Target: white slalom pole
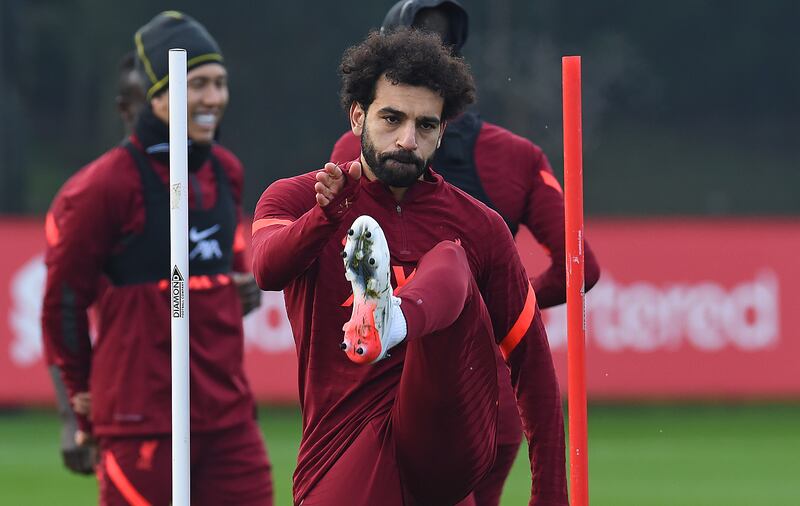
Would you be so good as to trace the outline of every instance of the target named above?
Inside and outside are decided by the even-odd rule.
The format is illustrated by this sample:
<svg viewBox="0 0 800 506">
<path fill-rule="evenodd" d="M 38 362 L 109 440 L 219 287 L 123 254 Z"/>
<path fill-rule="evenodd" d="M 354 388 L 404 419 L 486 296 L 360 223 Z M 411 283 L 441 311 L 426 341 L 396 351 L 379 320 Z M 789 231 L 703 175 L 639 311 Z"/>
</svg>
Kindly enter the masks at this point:
<svg viewBox="0 0 800 506">
<path fill-rule="evenodd" d="M 190 417 L 189 364 L 188 233 L 188 156 L 187 133 L 187 57 L 185 49 L 169 49 L 169 114 L 170 204 L 170 279 L 171 334 L 172 432 L 172 506 L 190 506 Z"/>
</svg>

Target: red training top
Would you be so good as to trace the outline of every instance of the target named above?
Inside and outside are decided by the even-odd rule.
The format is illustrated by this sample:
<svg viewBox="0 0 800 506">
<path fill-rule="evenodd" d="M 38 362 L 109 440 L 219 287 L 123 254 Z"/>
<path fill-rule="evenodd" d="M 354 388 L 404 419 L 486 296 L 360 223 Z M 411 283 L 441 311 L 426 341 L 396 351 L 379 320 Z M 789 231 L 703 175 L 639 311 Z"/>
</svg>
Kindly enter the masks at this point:
<svg viewBox="0 0 800 506">
<path fill-rule="evenodd" d="M 145 203 L 141 176 L 129 152 L 116 146 L 72 176 L 57 194 L 47 216 L 47 280 L 42 313 L 43 336 L 48 362 L 59 367 L 70 397 L 78 392 L 92 392 L 92 421 L 79 417 L 80 428 L 101 436 L 167 433 L 171 431 L 170 317 L 167 280 L 114 286 L 104 271 L 113 255 L 122 251 L 130 238 L 142 232 L 145 224 Z M 243 370 L 243 343 L 242 312 L 236 288 L 228 274 L 190 277 L 190 356 L 191 426 L 193 431 L 210 431 L 235 425 L 253 417 L 253 398 Z M 217 144 L 211 149 L 227 176 L 235 210 L 236 235 L 232 245 L 222 245 L 222 249 L 233 247 L 233 269 L 246 272 L 245 245 L 241 230 L 241 194 L 243 170 L 238 158 Z M 210 160 L 190 175 L 189 209 L 213 207 L 219 197 L 217 180 Z M 91 344 L 86 310 L 95 303 L 98 317 L 97 340 Z M 167 188 L 169 168 L 148 156 L 149 164 Z M 148 219 L 168 220 L 166 207 L 163 216 Z M 142 149 L 137 139 L 130 138 L 135 146 Z"/>
<path fill-rule="evenodd" d="M 534 501 L 562 503 L 566 487 L 564 432 L 560 395 L 548 343 L 534 294 L 507 226 L 497 213 L 448 183 L 429 169 L 424 180 L 413 184 L 399 204 L 384 184 L 362 177 L 358 183 L 351 180 L 330 204 L 323 208 L 315 203 L 314 172 L 274 182 L 263 194 L 257 206 L 253 228 L 253 270 L 260 287 L 266 290 L 284 290 L 287 310 L 295 338 L 299 365 L 299 389 L 303 418 L 303 433 L 294 480 L 294 500 L 299 504 L 317 481 L 329 470 L 367 423 L 378 416 L 385 416 L 393 405 L 403 367 L 405 343 L 393 349 L 391 357 L 367 367 L 353 364 L 340 349 L 343 324 L 350 318 L 351 308 L 344 304 L 352 294 L 350 283 L 345 278 L 341 254 L 343 240 L 353 219 L 366 213 L 379 221 L 389 243 L 395 286 L 409 279 L 421 257 L 440 241 L 460 239 L 491 318 L 494 334 L 508 362 L 525 433 L 530 445 Z M 409 321 L 409 335 L 414 333 L 419 322 Z"/>
</svg>

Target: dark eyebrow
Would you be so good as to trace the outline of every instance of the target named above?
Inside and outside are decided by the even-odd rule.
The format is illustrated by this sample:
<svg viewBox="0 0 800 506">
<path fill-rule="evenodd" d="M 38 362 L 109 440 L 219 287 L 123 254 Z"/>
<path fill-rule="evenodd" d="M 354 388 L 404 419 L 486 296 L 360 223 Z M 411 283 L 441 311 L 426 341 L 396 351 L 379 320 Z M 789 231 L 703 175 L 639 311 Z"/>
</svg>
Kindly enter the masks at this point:
<svg viewBox="0 0 800 506">
<path fill-rule="evenodd" d="M 390 106 L 387 106 L 382 108 L 378 111 L 379 113 L 390 114 L 403 118 L 407 117 L 407 114 L 394 108 Z M 422 116 L 416 119 L 417 124 L 426 122 L 437 126 L 441 124 L 441 120 L 437 117 L 433 116 Z"/>
<path fill-rule="evenodd" d="M 401 111 L 400 111 L 389 106 L 381 108 L 378 112 L 381 113 L 386 113 L 402 117 L 406 117 L 406 114 Z"/>
<path fill-rule="evenodd" d="M 441 124 L 441 120 L 438 118 L 434 116 L 422 116 L 417 119 L 417 123 L 423 123 L 425 122 L 433 124 L 434 126 L 438 126 Z"/>
</svg>

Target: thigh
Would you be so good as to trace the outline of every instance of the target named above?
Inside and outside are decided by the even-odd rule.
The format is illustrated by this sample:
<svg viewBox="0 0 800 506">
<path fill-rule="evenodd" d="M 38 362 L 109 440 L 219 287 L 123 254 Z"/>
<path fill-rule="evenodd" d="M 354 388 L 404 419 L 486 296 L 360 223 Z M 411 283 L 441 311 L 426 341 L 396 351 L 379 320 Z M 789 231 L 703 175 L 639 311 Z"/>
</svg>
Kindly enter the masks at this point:
<svg viewBox="0 0 800 506">
<path fill-rule="evenodd" d="M 343 505 L 354 506 L 401 506 L 405 504 L 393 446 L 388 435 L 388 416 L 371 421 L 325 475 L 311 490 L 302 501 L 302 506 L 339 506 Z"/>
<path fill-rule="evenodd" d="M 505 482 L 509 474 L 522 440 L 522 430 L 520 417 L 517 407 L 515 395 L 511 386 L 509 370 L 498 350 L 497 357 L 499 396 L 497 451 L 494 463 L 489 471 L 474 488 L 471 495 L 457 506 L 498 506 L 499 504 Z"/>
<path fill-rule="evenodd" d="M 477 506 L 497 506 L 499 505 L 504 485 L 514 462 L 520 446 L 520 440 L 516 443 L 498 445 L 497 454 L 494 464 L 489 472 L 477 485 L 473 490 L 474 504 Z"/>
<path fill-rule="evenodd" d="M 460 315 L 450 327 L 409 341 L 393 416 L 393 433 L 400 470 L 404 485 L 418 504 L 452 505 L 465 497 L 493 463 L 496 449 L 498 405 L 498 374 L 495 357 L 495 343 L 489 316 L 474 280 L 470 280 L 469 294 Z"/>
<path fill-rule="evenodd" d="M 154 438 L 100 438 L 101 460 L 98 468 L 99 502 L 101 506 L 168 506 L 171 498 L 171 454 L 170 439 L 166 437 Z"/>
<path fill-rule="evenodd" d="M 255 421 L 249 421 L 239 426 L 215 432 L 193 435 L 192 494 L 192 504 L 196 506 L 213 505 L 270 506 L 273 504 L 273 493 L 271 467 L 260 431 Z"/>
</svg>

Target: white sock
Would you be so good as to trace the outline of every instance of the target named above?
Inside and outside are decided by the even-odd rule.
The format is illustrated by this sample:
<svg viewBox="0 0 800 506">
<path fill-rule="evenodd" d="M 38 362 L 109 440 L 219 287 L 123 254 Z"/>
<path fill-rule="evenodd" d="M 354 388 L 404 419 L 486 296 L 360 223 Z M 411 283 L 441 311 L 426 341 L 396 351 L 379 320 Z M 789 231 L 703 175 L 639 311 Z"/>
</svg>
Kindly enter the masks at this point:
<svg viewBox="0 0 800 506">
<path fill-rule="evenodd" d="M 400 307 L 401 299 L 393 297 L 392 310 L 392 315 L 390 328 L 387 343 L 387 349 L 390 349 L 400 343 L 405 339 L 407 332 L 407 325 L 405 317 Z"/>
</svg>

